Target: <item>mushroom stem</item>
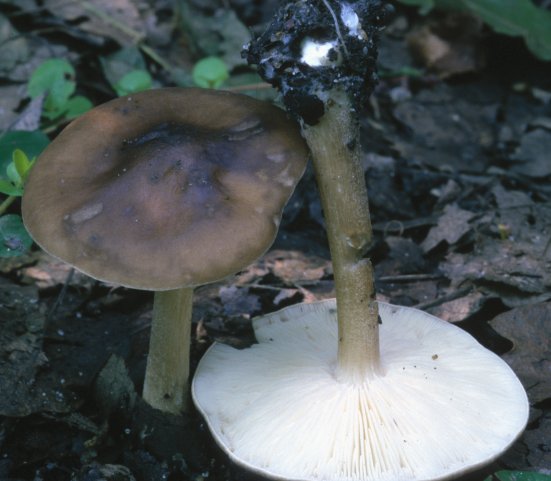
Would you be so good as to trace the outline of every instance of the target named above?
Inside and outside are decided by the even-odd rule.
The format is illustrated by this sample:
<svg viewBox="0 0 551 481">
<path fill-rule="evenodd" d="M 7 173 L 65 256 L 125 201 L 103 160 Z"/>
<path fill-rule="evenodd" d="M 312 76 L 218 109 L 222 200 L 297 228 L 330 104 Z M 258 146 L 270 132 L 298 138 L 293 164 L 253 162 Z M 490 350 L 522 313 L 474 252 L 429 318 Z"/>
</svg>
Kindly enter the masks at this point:
<svg viewBox="0 0 551 481">
<path fill-rule="evenodd" d="M 310 147 L 324 214 L 332 260 L 336 289 L 338 324 L 338 362 L 336 374 L 338 379 L 344 381 L 361 381 L 379 371 L 378 309 L 375 298 L 372 263 L 362 257 L 371 243 L 372 236 L 366 184 L 360 160 L 359 124 L 347 94 L 340 90 L 333 90 L 324 114 L 315 126 L 303 125 L 303 135 Z"/>
<path fill-rule="evenodd" d="M 155 292 L 149 350 L 143 390 L 143 397 L 146 402 L 156 409 L 177 414 L 188 411 L 189 405 L 189 388 L 188 384 L 189 368 L 190 340 L 193 288 L 182 288 L 173 290 Z"/>
</svg>

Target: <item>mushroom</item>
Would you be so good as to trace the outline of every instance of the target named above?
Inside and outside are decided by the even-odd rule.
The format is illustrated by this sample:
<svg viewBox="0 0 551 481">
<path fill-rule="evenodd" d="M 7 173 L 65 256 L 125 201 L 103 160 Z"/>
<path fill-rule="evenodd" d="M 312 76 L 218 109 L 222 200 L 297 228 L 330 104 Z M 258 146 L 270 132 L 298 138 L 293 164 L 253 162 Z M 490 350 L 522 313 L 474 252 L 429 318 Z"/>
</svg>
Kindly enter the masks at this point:
<svg viewBox="0 0 551 481">
<path fill-rule="evenodd" d="M 250 63 L 257 64 L 260 75 L 280 90 L 288 110 L 300 120 L 303 135 L 310 148 L 325 218 L 336 288 L 336 303 L 326 302 L 311 306 L 299 305 L 253 322 L 259 343 L 242 352 L 215 342 L 200 361 L 192 386 L 192 396 L 218 443 L 238 463 L 274 478 L 316 481 L 403 481 L 445 479 L 473 469 L 493 460 L 519 436 L 527 421 L 528 405 L 525 392 L 510 367 L 458 328 L 417 310 L 376 303 L 371 262 L 364 257 L 372 238 L 366 186 L 361 161 L 358 113 L 374 86 L 378 33 L 385 11 L 378 0 L 308 2 L 299 0 L 284 4 L 267 30 L 244 50 Z"/>
<path fill-rule="evenodd" d="M 22 205 L 24 223 L 34 240 L 47 252 L 99 280 L 132 288 L 155 291 L 150 347 L 142 396 L 152 407 L 176 414 L 187 409 L 192 294 L 195 286 L 219 280 L 247 266 L 267 250 L 275 237 L 283 208 L 305 168 L 308 151 L 294 122 L 279 108 L 246 96 L 213 90 L 169 88 L 148 91 L 110 101 L 93 109 L 69 125 L 42 153 L 28 179 Z"/>
<path fill-rule="evenodd" d="M 511 445 L 525 426 L 528 410 L 526 395 L 517 377 L 501 358 L 483 347 L 465 331 L 417 309 L 378 303 L 382 323 L 380 331 L 380 358 L 378 371 L 359 380 L 343 380 L 336 375 L 338 335 L 336 304 L 333 299 L 309 304 L 298 304 L 252 320 L 258 343 L 247 349 L 240 350 L 218 343 L 212 345 L 198 365 L 192 385 L 193 397 L 216 441 L 236 463 L 263 475 L 279 479 L 329 481 L 360 481 L 433 480 L 454 477 L 493 461 Z"/>
</svg>

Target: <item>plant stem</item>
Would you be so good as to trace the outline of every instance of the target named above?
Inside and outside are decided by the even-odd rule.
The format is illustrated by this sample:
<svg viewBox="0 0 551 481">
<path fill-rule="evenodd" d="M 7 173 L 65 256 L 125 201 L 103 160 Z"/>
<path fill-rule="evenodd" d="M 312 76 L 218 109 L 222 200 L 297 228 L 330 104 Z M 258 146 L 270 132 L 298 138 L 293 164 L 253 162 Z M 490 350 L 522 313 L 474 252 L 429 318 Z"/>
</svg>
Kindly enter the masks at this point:
<svg viewBox="0 0 551 481">
<path fill-rule="evenodd" d="M 124 24 L 103 10 L 97 7 L 91 2 L 87 0 L 77 0 L 83 9 L 96 16 L 104 22 L 112 26 L 129 37 L 134 43 L 139 48 L 155 62 L 168 72 L 172 71 L 172 66 L 159 55 L 150 47 L 144 43 L 145 35 Z"/>
<path fill-rule="evenodd" d="M 14 201 L 16 200 L 17 196 L 8 196 L 7 198 L 3 200 L 0 204 L 0 215 L 4 214 L 5 212 Z"/>
<path fill-rule="evenodd" d="M 319 123 L 314 126 L 303 125 L 303 134 L 312 152 L 314 167 L 323 208 L 332 260 L 336 290 L 339 333 L 337 379 L 344 381 L 362 381 L 378 372 L 379 367 L 378 311 L 375 299 L 372 265 L 369 260 L 362 258 L 372 239 L 367 192 L 363 170 L 360 161 L 361 150 L 357 117 L 352 110 L 350 102 L 345 92 L 333 90 L 325 112 Z"/>
<path fill-rule="evenodd" d="M 162 411 L 178 414 L 189 410 L 189 363 L 193 288 L 183 288 L 169 291 L 159 291 L 155 292 L 149 351 L 143 391 L 143 399 L 153 407 Z"/>
</svg>

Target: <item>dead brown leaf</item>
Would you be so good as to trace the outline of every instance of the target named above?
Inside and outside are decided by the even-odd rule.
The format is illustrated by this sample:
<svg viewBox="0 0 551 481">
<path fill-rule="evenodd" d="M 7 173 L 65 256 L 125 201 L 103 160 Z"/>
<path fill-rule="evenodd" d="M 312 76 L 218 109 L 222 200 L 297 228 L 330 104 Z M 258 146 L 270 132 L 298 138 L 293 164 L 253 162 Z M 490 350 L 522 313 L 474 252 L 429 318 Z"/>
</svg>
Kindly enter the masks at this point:
<svg viewBox="0 0 551 481">
<path fill-rule="evenodd" d="M 310 283 L 318 281 L 331 272 L 331 262 L 314 255 L 307 255 L 299 251 L 285 251 L 275 250 L 270 252 L 265 256 L 264 263 L 276 277 L 282 280 L 285 284 L 290 285 Z"/>
<path fill-rule="evenodd" d="M 486 297 L 481 292 L 473 291 L 464 296 L 449 301 L 434 307 L 427 309 L 433 315 L 449 322 L 456 323 L 464 320 L 478 311 L 481 307 Z"/>
<path fill-rule="evenodd" d="M 86 18 L 79 25 L 79 29 L 101 37 L 111 38 L 124 46 L 133 44 L 138 40 L 133 32 L 144 32 L 145 30 L 140 14 L 140 9 L 147 9 L 147 5 L 142 0 L 96 0 L 92 1 L 84 0 L 45 0 L 44 5 L 53 14 L 72 22 Z"/>
<path fill-rule="evenodd" d="M 61 286 L 70 280 L 70 285 L 90 288 L 96 281 L 90 277 L 80 272 L 75 270 L 72 276 L 70 277 L 71 272 L 73 269 L 69 264 L 54 258 L 42 251 L 35 253 L 38 258 L 38 262 L 32 266 L 21 269 L 22 278 L 25 282 L 34 284 L 40 289 L 44 289 Z"/>
<path fill-rule="evenodd" d="M 414 57 L 420 63 L 431 71 L 437 73 L 440 77 L 445 78 L 455 75 L 479 70 L 485 64 L 479 47 L 479 42 L 482 26 L 480 20 L 468 15 L 453 13 L 439 18 L 435 21 L 430 20 L 424 25 L 410 33 L 407 38 L 408 45 Z"/>
</svg>

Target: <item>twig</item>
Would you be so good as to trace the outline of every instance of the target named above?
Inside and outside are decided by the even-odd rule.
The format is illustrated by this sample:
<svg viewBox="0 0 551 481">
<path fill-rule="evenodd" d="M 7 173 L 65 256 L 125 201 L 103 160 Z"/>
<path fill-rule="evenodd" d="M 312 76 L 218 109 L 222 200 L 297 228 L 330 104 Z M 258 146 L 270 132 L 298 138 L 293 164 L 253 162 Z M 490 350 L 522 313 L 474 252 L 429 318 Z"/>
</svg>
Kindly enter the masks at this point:
<svg viewBox="0 0 551 481">
<path fill-rule="evenodd" d="M 551 237 L 550 237 L 547 242 L 545 247 L 542 253 L 541 258 L 544 259 L 547 257 L 547 254 L 551 246 Z"/>
<path fill-rule="evenodd" d="M 75 0 L 83 9 L 96 16 L 106 23 L 114 27 L 118 30 L 127 35 L 132 39 L 132 41 L 138 44 L 143 40 L 143 35 L 116 19 L 97 7 L 87 0 Z"/>
<path fill-rule="evenodd" d="M 117 29 L 130 37 L 135 44 L 140 49 L 155 62 L 168 72 L 172 72 L 172 66 L 166 61 L 150 47 L 144 43 L 144 35 L 114 18 L 95 6 L 88 0 L 74 0 L 90 13 L 96 16 L 106 23 Z"/>
<path fill-rule="evenodd" d="M 75 268 L 71 268 L 63 286 L 52 307 L 48 313 L 46 317 L 46 321 L 49 322 L 53 317 L 57 310 L 61 304 L 66 294 L 68 286 L 72 280 L 75 272 Z"/>
<path fill-rule="evenodd" d="M 445 276 L 438 274 L 410 274 L 408 275 L 382 276 L 377 280 L 380 282 L 387 282 L 406 283 L 419 281 L 434 280 L 441 279 Z"/>
<path fill-rule="evenodd" d="M 394 220 L 386 222 L 380 222 L 373 225 L 373 230 L 387 234 L 391 231 L 393 231 L 392 227 L 392 223 L 396 223 L 398 228 L 399 235 L 402 235 L 405 231 L 416 228 L 421 227 L 425 227 L 429 226 L 436 225 L 439 217 L 438 215 L 433 215 L 433 216 L 414 219 L 410 220 L 400 221 Z"/>
<path fill-rule="evenodd" d="M 0 215 L 4 214 L 5 212 L 14 201 L 16 200 L 17 196 L 8 196 L 0 205 Z"/>
<path fill-rule="evenodd" d="M 424 303 L 420 303 L 414 306 L 415 308 L 424 310 L 430 308 L 438 306 L 450 301 L 463 297 L 468 294 L 473 290 L 472 286 L 468 286 L 468 287 L 461 289 L 440 297 L 432 301 L 429 301 Z"/>
<path fill-rule="evenodd" d="M 334 25 L 337 36 L 339 40 L 340 45 L 344 53 L 347 61 L 349 57 L 349 53 L 348 51 L 340 30 L 339 23 L 335 13 L 330 4 L 326 0 L 322 0 L 322 2 L 328 10 L 333 20 Z"/>
</svg>

